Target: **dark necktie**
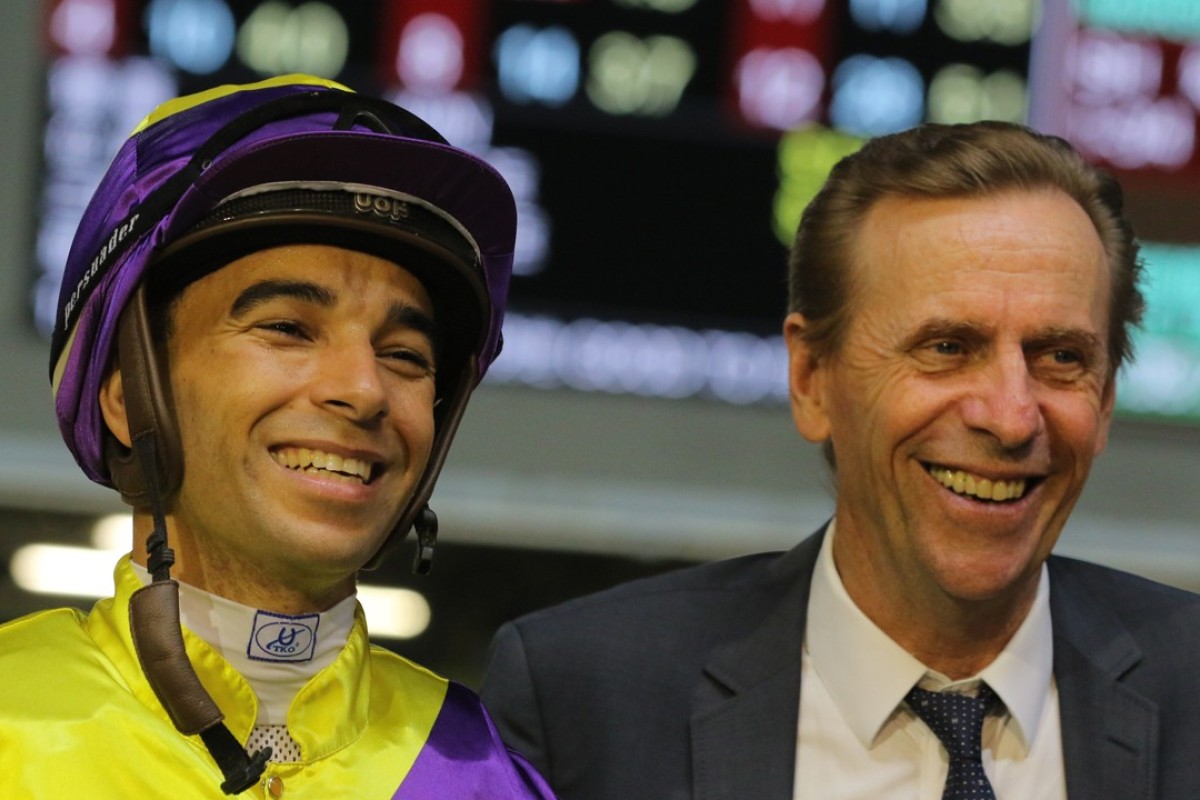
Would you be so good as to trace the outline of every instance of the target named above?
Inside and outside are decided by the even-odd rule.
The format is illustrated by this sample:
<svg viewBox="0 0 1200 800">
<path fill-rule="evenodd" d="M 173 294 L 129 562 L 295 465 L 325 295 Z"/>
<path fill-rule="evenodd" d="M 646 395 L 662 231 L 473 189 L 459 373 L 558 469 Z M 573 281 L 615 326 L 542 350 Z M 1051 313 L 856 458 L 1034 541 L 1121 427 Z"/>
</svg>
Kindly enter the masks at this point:
<svg viewBox="0 0 1200 800">
<path fill-rule="evenodd" d="M 986 684 L 981 684 L 978 698 L 956 693 L 931 692 L 914 687 L 906 697 L 909 706 L 937 736 L 949 753 L 949 769 L 942 800 L 996 800 L 995 794 L 983 768 L 981 757 L 981 735 L 984 718 L 997 697 Z"/>
</svg>

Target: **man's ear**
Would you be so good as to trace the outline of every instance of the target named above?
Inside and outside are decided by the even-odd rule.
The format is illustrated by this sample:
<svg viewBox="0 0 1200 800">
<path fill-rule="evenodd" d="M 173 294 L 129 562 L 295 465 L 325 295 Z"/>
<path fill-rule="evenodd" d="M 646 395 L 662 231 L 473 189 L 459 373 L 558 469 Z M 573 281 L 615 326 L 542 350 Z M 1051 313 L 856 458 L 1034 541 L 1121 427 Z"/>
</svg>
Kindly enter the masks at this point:
<svg viewBox="0 0 1200 800">
<path fill-rule="evenodd" d="M 812 347 L 803 335 L 807 324 L 803 315 L 793 312 L 786 317 L 783 332 L 789 355 L 789 390 L 792 415 L 796 428 L 805 439 L 814 442 L 825 442 L 831 434 L 824 393 L 826 365 L 816 357 Z"/>
<path fill-rule="evenodd" d="M 104 380 L 99 391 L 99 401 L 106 426 L 111 433 L 126 448 L 131 448 L 131 436 L 127 417 L 122 377 L 120 368 L 114 364 Z"/>
</svg>

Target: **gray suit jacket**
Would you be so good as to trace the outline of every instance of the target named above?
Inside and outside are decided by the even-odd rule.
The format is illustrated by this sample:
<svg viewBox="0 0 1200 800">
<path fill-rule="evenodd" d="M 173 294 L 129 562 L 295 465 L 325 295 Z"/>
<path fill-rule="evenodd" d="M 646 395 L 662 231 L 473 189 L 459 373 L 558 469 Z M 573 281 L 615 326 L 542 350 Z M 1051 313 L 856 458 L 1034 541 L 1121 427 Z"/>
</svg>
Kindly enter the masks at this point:
<svg viewBox="0 0 1200 800">
<path fill-rule="evenodd" d="M 801 650 L 811 578 L 823 531 L 785 554 L 763 554 L 709 564 L 635 582 L 533 614 L 504 626 L 497 634 L 481 694 L 506 740 L 535 763 L 563 800 L 791 800 L 799 700 Z M 1068 793 L 1073 800 L 1197 800 L 1200 796 L 1200 643 L 1200 597 L 1082 561 L 1052 557 L 1049 563 L 1054 643 Z"/>
</svg>

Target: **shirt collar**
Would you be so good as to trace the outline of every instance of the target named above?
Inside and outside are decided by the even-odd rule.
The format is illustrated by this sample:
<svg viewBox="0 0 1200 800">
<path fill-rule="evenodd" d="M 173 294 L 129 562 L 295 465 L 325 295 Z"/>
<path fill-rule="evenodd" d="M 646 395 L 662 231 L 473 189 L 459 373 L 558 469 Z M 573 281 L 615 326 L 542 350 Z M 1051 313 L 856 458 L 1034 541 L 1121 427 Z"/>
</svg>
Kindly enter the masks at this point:
<svg viewBox="0 0 1200 800">
<path fill-rule="evenodd" d="M 322 759 L 358 738 L 367 724 L 370 705 L 370 647 L 363 609 L 355 602 L 353 627 L 335 660 L 306 683 L 291 704 L 287 718 L 288 731 L 301 747 L 303 761 Z M 130 596 L 142 586 L 127 554 L 118 563 L 115 570 L 116 591 L 113 597 L 98 602 L 87 619 L 85 629 L 121 673 L 131 692 L 152 711 L 169 723 L 169 717 L 140 669 L 130 631 L 129 606 Z M 218 651 L 187 628 L 181 628 L 188 659 L 225 718 L 225 724 L 239 741 L 245 741 L 256 721 L 259 702 L 249 683 Z M 192 736 L 198 746 L 202 746 L 198 736 Z"/>
<path fill-rule="evenodd" d="M 1027 750 L 1031 747 L 1048 700 L 1053 670 L 1053 633 L 1050 608 L 1050 588 L 1047 568 L 1043 564 L 1033 605 L 1015 634 L 998 657 L 980 673 L 980 677 L 992 688 L 1004 703 Z"/>
<path fill-rule="evenodd" d="M 838 576 L 832 553 L 835 524 L 831 521 L 821 547 L 813 577 L 807 615 L 805 643 L 813 667 L 848 726 L 864 747 L 870 748 L 909 690 L 925 677 L 940 688 L 985 680 L 1003 701 L 1027 750 L 1030 746 L 1047 701 L 1052 673 L 1053 644 L 1049 602 L 1049 583 L 1046 568 L 1042 567 L 1036 597 L 1029 613 L 1001 654 L 975 678 L 955 682 L 929 669 L 890 638 L 855 605 Z"/>
<path fill-rule="evenodd" d="M 344 647 L 354 626 L 357 604 L 355 595 L 348 596 L 326 611 L 298 616 L 282 615 L 244 605 L 179 581 L 179 608 L 181 624 L 216 650 L 250 683 L 259 700 L 257 724 L 285 724 L 292 699 L 311 678 L 333 663 Z M 273 652 L 271 639 L 280 631 L 292 636 L 290 650 Z M 151 576 L 144 567 L 131 562 L 131 566 L 143 586 L 151 583 Z"/>
</svg>

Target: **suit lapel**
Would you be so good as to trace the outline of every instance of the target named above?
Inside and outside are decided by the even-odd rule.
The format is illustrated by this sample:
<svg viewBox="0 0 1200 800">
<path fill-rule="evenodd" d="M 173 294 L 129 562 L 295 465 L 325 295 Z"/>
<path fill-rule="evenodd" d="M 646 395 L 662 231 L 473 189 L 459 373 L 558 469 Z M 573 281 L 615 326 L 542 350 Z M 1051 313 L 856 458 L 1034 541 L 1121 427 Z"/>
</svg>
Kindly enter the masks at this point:
<svg viewBox="0 0 1200 800">
<path fill-rule="evenodd" d="M 764 616 L 744 636 L 713 651 L 694 699 L 691 729 L 694 800 L 791 800 L 793 789 L 800 681 L 800 657 L 811 578 L 823 530 L 783 557 L 762 589 Z M 1156 796 L 1159 713 L 1156 704 L 1121 681 L 1142 659 L 1142 652 L 1128 632 L 1071 572 L 1065 562 L 1053 558 L 1049 561 L 1054 642 L 1054 672 L 1058 688 L 1067 787 L 1070 798 L 1115 797 L 1150 800 Z"/>
<path fill-rule="evenodd" d="M 762 593 L 760 623 L 749 620 L 745 635 L 713 651 L 694 697 L 691 721 L 694 800 L 791 800 L 793 785 L 800 682 L 801 653 L 811 577 L 824 531 L 806 540 L 776 562 L 765 584 L 753 589 Z"/>
<path fill-rule="evenodd" d="M 1071 798 L 1113 797 L 1147 800 L 1156 797 L 1159 714 L 1155 703 L 1122 683 L 1122 677 L 1142 659 L 1142 652 L 1121 623 L 1107 612 L 1061 561 L 1050 559 L 1051 604 L 1054 633 L 1054 672 L 1059 693 L 1064 758 L 1068 793 Z"/>
<path fill-rule="evenodd" d="M 758 626 L 712 652 L 694 697 L 691 730 L 694 800 L 791 800 L 793 789 L 799 700 L 801 652 L 811 578 L 823 534 L 823 530 L 783 556 L 761 589 L 764 613 Z M 1156 796 L 1159 717 L 1157 704 L 1124 684 L 1121 679 L 1142 660 L 1142 652 L 1128 632 L 1070 571 L 1065 561 L 1050 559 L 1052 625 L 1054 630 L 1054 672 L 1058 689 L 1067 787 L 1070 798 L 1116 797 L 1149 800 Z"/>
</svg>

